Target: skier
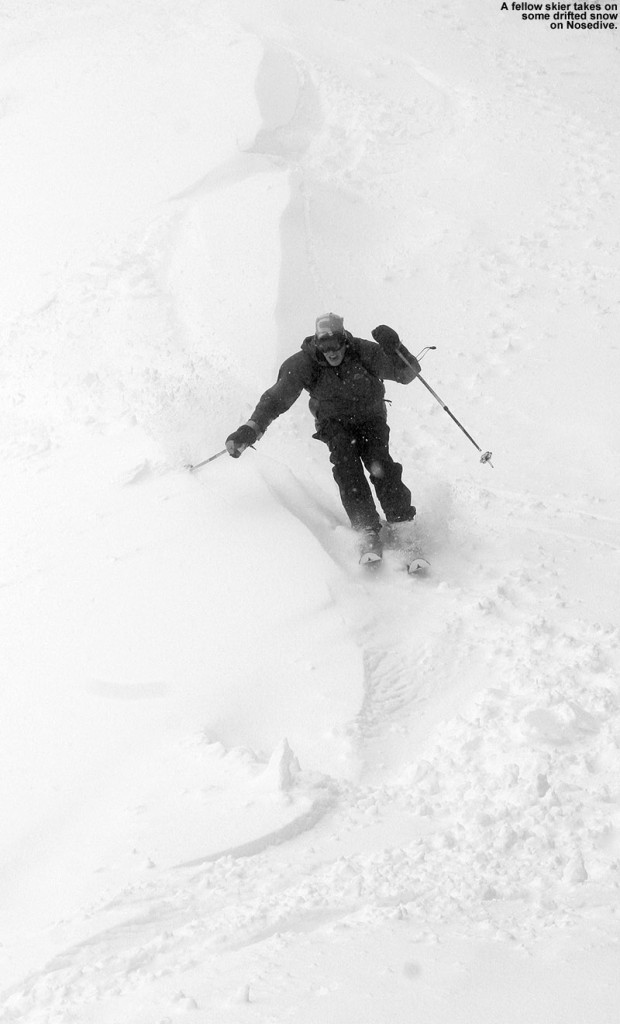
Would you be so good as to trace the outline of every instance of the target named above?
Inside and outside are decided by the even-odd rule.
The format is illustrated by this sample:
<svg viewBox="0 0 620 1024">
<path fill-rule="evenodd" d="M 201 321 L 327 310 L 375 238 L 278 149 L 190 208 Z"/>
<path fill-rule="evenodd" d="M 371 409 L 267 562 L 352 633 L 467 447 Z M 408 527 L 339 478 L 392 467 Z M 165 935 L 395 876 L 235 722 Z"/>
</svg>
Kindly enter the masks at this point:
<svg viewBox="0 0 620 1024">
<path fill-rule="evenodd" d="M 396 331 L 385 325 L 378 326 L 371 333 L 377 343 L 354 337 L 345 329 L 343 317 L 330 313 L 317 318 L 314 335 L 305 338 L 299 351 L 285 360 L 280 369 L 276 383 L 263 394 L 249 420 L 226 438 L 226 450 L 236 459 L 261 437 L 271 422 L 291 407 L 304 389 L 309 393 L 311 411 L 315 417 L 316 432 L 313 436 L 328 446 L 334 476 L 344 508 L 354 530 L 360 534 L 360 561 L 377 561 L 381 559 L 380 518 L 363 468 L 367 470 L 388 524 L 410 522 L 416 514 L 409 490 L 401 480 L 402 466 L 393 460 L 389 450 L 389 430 L 386 413 L 384 379 L 409 384 L 421 370 L 418 360 L 403 345 Z"/>
</svg>

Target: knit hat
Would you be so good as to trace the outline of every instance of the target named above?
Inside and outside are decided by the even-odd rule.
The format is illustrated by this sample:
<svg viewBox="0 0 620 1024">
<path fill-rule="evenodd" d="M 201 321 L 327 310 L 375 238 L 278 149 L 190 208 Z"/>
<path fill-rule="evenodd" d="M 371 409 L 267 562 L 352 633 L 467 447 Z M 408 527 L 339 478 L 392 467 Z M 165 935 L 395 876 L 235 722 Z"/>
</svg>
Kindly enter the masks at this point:
<svg viewBox="0 0 620 1024">
<path fill-rule="evenodd" d="M 344 318 L 331 312 L 320 316 L 316 319 L 315 336 L 318 340 L 324 337 L 344 337 Z"/>
</svg>

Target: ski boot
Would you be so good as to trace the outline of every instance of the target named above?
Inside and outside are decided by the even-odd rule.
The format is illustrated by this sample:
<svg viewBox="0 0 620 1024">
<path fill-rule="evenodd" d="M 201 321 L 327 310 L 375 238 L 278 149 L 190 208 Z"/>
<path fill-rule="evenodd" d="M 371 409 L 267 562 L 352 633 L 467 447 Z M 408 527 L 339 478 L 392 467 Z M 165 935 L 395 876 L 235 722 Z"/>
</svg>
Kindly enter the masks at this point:
<svg viewBox="0 0 620 1024">
<path fill-rule="evenodd" d="M 386 546 L 396 551 L 400 560 L 402 560 L 403 567 L 409 574 L 424 573 L 430 568 L 430 562 L 420 554 L 419 542 L 415 536 L 415 527 L 413 519 L 400 522 L 387 522 L 384 528 Z"/>
<path fill-rule="evenodd" d="M 360 552 L 359 565 L 375 568 L 380 567 L 382 560 L 383 546 L 379 528 L 370 528 L 360 532 Z"/>
</svg>

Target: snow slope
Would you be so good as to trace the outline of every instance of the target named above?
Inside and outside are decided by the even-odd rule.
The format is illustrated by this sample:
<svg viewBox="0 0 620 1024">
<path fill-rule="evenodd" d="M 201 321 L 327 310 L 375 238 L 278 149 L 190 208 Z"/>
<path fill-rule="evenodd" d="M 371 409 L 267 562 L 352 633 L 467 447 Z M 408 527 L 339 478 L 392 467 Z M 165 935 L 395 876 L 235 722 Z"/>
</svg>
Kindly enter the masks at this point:
<svg viewBox="0 0 620 1024">
<path fill-rule="evenodd" d="M 617 1020 L 619 814 L 618 452 L 618 48 L 616 32 L 553 31 L 477 0 L 413 6 L 401 0 L 256 1 L 162 0 L 2 3 L 0 77 L 3 276 L 0 292 L 0 435 L 3 493 L 0 593 L 2 619 L 0 1021 L 158 1024 L 165 1021 L 368 1022 L 603 1024 Z M 373 580 L 361 575 L 325 457 L 303 399 L 237 462 L 223 457 L 191 475 L 185 467 L 218 451 L 320 314 L 330 307 L 363 337 L 379 322 L 393 324 L 413 351 L 435 344 L 422 372 L 495 462 L 490 469 L 422 386 L 389 385 L 391 436 L 418 508 L 418 541 L 433 564 L 430 577 L 411 580 L 389 569 Z"/>
</svg>

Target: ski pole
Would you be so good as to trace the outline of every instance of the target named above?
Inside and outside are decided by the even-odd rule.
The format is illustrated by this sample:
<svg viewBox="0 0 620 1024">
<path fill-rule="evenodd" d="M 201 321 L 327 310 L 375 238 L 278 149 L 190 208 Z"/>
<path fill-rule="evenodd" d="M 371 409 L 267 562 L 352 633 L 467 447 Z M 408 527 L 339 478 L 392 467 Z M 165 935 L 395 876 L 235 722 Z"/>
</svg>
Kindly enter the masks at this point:
<svg viewBox="0 0 620 1024">
<path fill-rule="evenodd" d="M 474 439 L 454 415 L 442 399 L 438 395 L 422 376 L 418 373 L 417 378 L 423 384 L 445 411 L 457 425 L 481 454 L 480 462 L 489 464 L 493 469 L 492 458 L 492 452 L 488 451 L 484 452 Z M 411 370 L 413 366 L 400 350 L 397 350 L 400 358 Z M 421 353 L 423 356 L 428 349 L 436 348 L 435 346 L 430 346 Z"/>
<path fill-rule="evenodd" d="M 225 448 L 214 455 L 204 460 L 199 463 L 194 465 L 188 464 L 186 468 L 191 472 L 198 469 L 207 464 L 227 453 L 228 450 Z"/>
</svg>

